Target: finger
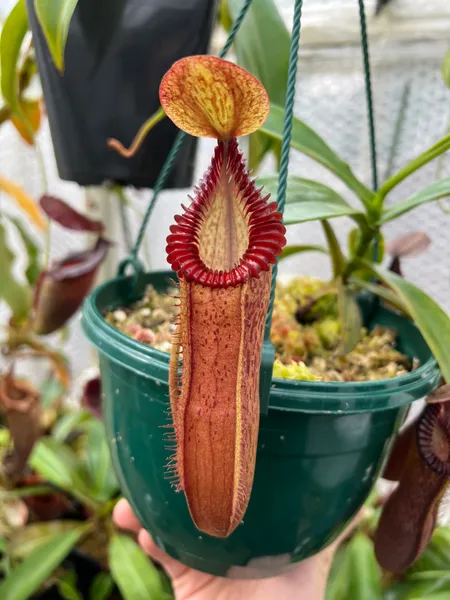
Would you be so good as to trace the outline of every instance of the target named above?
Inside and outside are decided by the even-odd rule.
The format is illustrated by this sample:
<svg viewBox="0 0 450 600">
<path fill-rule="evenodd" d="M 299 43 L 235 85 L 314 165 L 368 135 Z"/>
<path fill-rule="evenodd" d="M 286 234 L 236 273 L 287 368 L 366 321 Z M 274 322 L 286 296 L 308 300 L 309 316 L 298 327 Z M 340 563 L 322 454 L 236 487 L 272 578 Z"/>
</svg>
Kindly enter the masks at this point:
<svg viewBox="0 0 450 600">
<path fill-rule="evenodd" d="M 172 580 L 179 578 L 189 571 L 190 569 L 175 559 L 171 557 L 158 546 L 150 534 L 142 528 L 138 535 L 138 541 L 141 546 L 148 555 L 162 566 Z"/>
<path fill-rule="evenodd" d="M 344 541 L 350 536 L 359 524 L 363 516 L 365 511 L 364 506 L 357 514 L 355 517 L 348 525 L 344 530 L 324 551 L 325 552 L 330 552 L 334 553 L 337 548 Z"/>
<path fill-rule="evenodd" d="M 139 532 L 142 526 L 138 520 L 135 516 L 129 504 L 125 499 L 121 499 L 116 505 L 113 512 L 113 518 L 116 524 L 119 528 L 131 531 L 135 533 Z"/>
</svg>

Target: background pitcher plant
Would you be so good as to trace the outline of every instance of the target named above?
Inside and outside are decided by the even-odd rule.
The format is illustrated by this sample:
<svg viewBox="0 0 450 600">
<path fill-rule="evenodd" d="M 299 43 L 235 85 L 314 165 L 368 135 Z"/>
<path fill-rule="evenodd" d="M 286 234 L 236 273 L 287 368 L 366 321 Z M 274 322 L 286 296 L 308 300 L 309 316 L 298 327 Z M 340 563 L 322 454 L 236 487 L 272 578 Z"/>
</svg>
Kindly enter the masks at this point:
<svg viewBox="0 0 450 600">
<path fill-rule="evenodd" d="M 241 521 L 249 500 L 254 474 L 259 422 L 259 374 L 264 328 L 271 288 L 271 267 L 285 244 L 285 229 L 276 202 L 270 202 L 250 177 L 235 137 L 252 133 L 262 125 L 269 113 L 269 101 L 264 87 L 244 69 L 216 57 L 194 56 L 175 63 L 162 80 L 160 91 L 161 104 L 166 113 L 180 129 L 194 136 L 213 137 L 219 139 L 210 166 L 194 193 L 189 207 L 183 207 L 183 214 L 176 216 L 167 240 L 168 261 L 180 279 L 180 315 L 171 358 L 170 393 L 176 448 L 171 467 L 177 487 L 184 491 L 193 520 L 199 529 L 217 537 L 227 537 Z"/>
</svg>

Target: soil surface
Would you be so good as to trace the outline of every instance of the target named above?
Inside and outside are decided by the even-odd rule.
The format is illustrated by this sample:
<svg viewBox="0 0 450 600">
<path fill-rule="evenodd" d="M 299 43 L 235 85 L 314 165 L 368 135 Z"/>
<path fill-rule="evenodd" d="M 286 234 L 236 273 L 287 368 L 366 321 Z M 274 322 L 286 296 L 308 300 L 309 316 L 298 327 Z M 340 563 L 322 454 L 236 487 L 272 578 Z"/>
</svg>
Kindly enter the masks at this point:
<svg viewBox="0 0 450 600">
<path fill-rule="evenodd" d="M 277 283 L 271 335 L 276 351 L 276 358 L 273 376 L 301 380 L 342 381 L 364 381 L 390 378 L 405 374 L 418 366 L 417 362 L 399 352 L 396 348 L 397 334 L 395 330 L 376 326 L 371 332 L 362 327 L 360 341 L 351 352 L 343 356 L 339 354 L 340 338 L 340 328 L 336 296 L 326 294 L 311 305 L 311 301 L 324 285 L 322 281 L 307 277 L 296 277 L 287 284 Z M 152 286 L 148 286 L 144 298 L 135 304 L 112 311 L 104 315 L 107 321 L 121 331 L 139 341 L 164 352 L 170 353 L 172 335 L 174 331 L 179 309 L 177 300 L 178 290 L 175 286 L 163 294 L 157 293 Z"/>
</svg>

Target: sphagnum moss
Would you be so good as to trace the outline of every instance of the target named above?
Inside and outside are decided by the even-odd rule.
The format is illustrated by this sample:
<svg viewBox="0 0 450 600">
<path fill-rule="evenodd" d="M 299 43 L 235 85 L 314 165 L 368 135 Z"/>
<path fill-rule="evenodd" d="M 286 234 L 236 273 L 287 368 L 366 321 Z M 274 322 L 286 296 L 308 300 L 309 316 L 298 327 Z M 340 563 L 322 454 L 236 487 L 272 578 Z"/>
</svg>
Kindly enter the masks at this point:
<svg viewBox="0 0 450 600">
<path fill-rule="evenodd" d="M 362 328 L 360 341 L 352 351 L 344 356 L 337 355 L 340 336 L 340 328 L 336 298 L 330 294 L 320 297 L 305 314 L 303 310 L 324 284 L 321 280 L 308 277 L 296 277 L 287 284 L 277 283 L 271 337 L 277 354 L 273 372 L 275 377 L 311 381 L 364 381 L 390 378 L 405 374 L 417 366 L 415 361 L 395 349 L 397 333 L 393 330 L 377 326 L 370 332 Z M 133 305 L 112 311 L 105 315 L 107 321 L 125 334 L 164 352 L 170 352 L 172 338 L 178 314 L 178 304 L 174 298 L 179 293 L 175 286 L 162 295 L 150 285 L 146 290 L 144 297 Z"/>
</svg>

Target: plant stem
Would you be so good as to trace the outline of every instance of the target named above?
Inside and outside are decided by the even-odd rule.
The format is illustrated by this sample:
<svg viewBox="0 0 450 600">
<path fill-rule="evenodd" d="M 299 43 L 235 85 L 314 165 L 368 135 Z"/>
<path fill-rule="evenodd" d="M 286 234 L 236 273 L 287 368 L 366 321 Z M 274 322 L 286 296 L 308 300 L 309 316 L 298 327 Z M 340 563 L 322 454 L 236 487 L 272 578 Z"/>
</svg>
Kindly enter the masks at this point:
<svg viewBox="0 0 450 600">
<path fill-rule="evenodd" d="M 347 265 L 343 271 L 342 276 L 343 282 L 346 283 L 350 275 L 361 266 L 357 262 L 364 257 L 367 250 L 374 239 L 376 239 L 379 234 L 379 227 L 368 227 L 362 228 L 361 226 L 361 239 L 358 246 L 357 250 L 355 252 L 354 257 Z"/>
</svg>

